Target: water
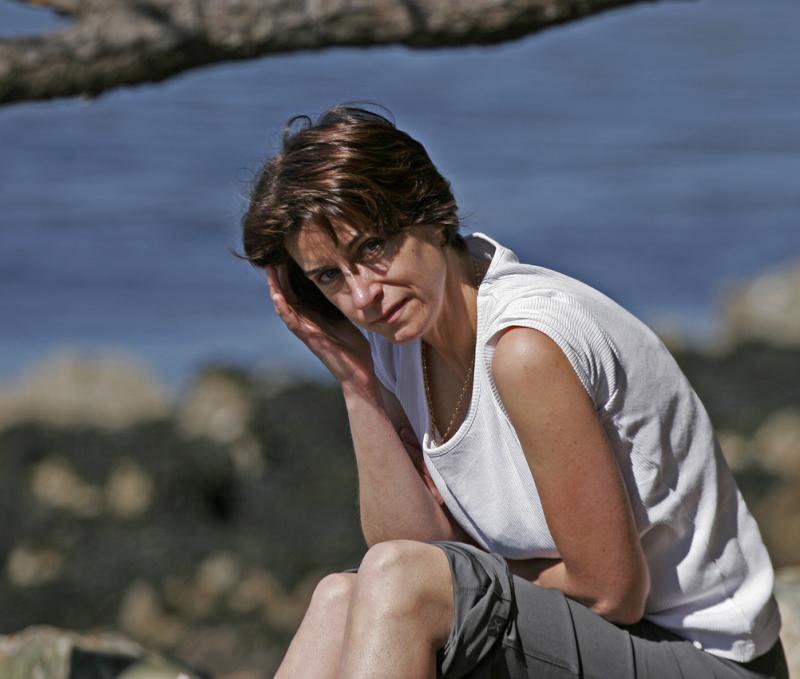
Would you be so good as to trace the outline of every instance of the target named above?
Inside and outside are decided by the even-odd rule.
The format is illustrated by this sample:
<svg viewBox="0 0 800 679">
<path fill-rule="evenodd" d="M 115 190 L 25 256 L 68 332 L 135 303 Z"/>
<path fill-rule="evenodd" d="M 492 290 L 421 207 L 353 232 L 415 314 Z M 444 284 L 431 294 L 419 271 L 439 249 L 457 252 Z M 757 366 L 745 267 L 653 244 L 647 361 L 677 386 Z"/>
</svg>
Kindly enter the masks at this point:
<svg viewBox="0 0 800 679">
<path fill-rule="evenodd" d="M 368 50 L 333 50 L 224 65 L 192 72 L 161 84 L 117 90 L 93 102 L 74 100 L 0 108 L 0 378 L 9 378 L 60 347 L 113 348 L 144 357 L 169 381 L 181 381 L 196 365 L 212 359 L 322 375 L 313 358 L 280 325 L 270 310 L 262 277 L 228 252 L 238 247 L 238 224 L 252 172 L 276 148 L 283 121 L 297 113 L 317 113 L 337 101 L 371 100 L 389 107 L 402 127 L 421 139 L 456 191 L 468 229 L 485 231 L 516 250 L 523 259 L 564 271 L 599 287 L 649 322 L 669 317 L 690 337 L 710 337 L 720 287 L 800 256 L 800 45 L 796 38 L 800 6 L 795 0 L 710 0 L 696 3 L 657 3 L 628 8 L 499 47 L 417 52 L 397 47 Z M 0 36 L 49 30 L 61 23 L 47 13 L 0 0 Z"/>
</svg>

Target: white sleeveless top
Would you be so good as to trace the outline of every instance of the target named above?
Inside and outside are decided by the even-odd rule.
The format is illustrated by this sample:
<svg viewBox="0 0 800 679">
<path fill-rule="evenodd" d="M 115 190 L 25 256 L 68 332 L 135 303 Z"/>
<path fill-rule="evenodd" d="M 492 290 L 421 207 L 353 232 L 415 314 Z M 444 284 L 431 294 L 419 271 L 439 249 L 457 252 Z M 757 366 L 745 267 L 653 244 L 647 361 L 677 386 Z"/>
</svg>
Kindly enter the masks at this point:
<svg viewBox="0 0 800 679">
<path fill-rule="evenodd" d="M 515 254 L 482 234 L 466 238 L 472 254 L 491 263 L 478 291 L 475 367 L 470 405 L 462 425 L 447 442 L 437 446 L 425 398 L 419 339 L 400 345 L 368 332 L 377 378 L 397 397 L 422 444 L 426 465 L 451 514 L 472 538 L 484 548 L 511 559 L 560 556 L 549 531 L 531 471 L 492 379 L 492 360 L 497 334 L 512 326 L 530 327 L 545 333 L 560 346 L 595 405 L 622 472 L 650 571 L 651 585 L 644 616 L 716 655 L 745 662 L 767 651 L 777 639 L 781 621 L 773 594 L 773 570 L 757 527 L 722 456 L 707 413 L 667 349 L 645 325 L 599 291 L 566 276 L 537 266 L 520 264 Z"/>
</svg>

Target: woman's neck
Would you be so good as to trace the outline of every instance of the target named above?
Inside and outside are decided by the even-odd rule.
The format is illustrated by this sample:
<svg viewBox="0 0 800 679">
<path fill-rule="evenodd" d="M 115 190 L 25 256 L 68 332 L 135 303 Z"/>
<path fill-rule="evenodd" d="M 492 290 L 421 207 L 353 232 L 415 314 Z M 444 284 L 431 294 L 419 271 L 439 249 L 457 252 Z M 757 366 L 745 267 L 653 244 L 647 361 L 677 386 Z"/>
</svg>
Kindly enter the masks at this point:
<svg viewBox="0 0 800 679">
<path fill-rule="evenodd" d="M 447 270 L 444 299 L 439 316 L 433 328 L 428 332 L 422 338 L 450 369 L 458 375 L 466 374 L 473 362 L 477 323 L 477 288 L 479 276 L 474 258 L 466 251 L 446 246 Z"/>
</svg>

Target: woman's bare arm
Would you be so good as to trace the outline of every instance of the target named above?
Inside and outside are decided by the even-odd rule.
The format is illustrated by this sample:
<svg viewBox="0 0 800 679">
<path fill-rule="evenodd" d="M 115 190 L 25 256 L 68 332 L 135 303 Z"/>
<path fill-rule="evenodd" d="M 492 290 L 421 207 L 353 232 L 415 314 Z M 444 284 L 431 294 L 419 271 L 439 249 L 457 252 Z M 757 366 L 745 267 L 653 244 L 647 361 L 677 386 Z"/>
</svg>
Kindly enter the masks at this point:
<svg viewBox="0 0 800 679">
<path fill-rule="evenodd" d="M 268 280 L 273 306 L 283 322 L 326 366 L 341 385 L 347 410 L 357 463 L 362 530 L 368 545 L 391 539 L 412 539 L 422 541 L 441 539 L 459 539 L 461 534 L 424 478 L 412 461 L 413 446 L 401 440 L 399 433 L 402 428 L 410 428 L 400 405 L 392 395 L 382 389 L 375 376 L 367 339 L 348 321 L 330 322 L 309 312 L 299 305 L 291 289 L 285 265 L 267 268 Z"/>
<path fill-rule="evenodd" d="M 433 540 L 463 540 L 467 537 L 449 515 L 424 468 L 420 451 L 418 460 L 412 459 L 416 452 L 410 439 L 413 435 L 405 414 L 393 395 L 377 385 L 369 391 L 347 384 L 342 384 L 350 425 L 358 470 L 360 511 L 363 532 L 368 545 L 391 539 L 412 539 L 427 542 Z M 405 431 L 406 443 L 400 438 L 399 431 Z"/>
<path fill-rule="evenodd" d="M 558 589 L 615 623 L 632 623 L 641 618 L 649 586 L 649 574 L 621 473 L 594 406 L 561 349 L 545 334 L 529 328 L 511 328 L 499 338 L 493 360 L 493 374 L 498 390 L 518 436 L 537 486 L 549 528 L 562 558 L 548 562 L 537 560 L 527 565 L 517 564 L 516 568 L 523 573 L 527 567 L 531 580 L 543 586 Z"/>
</svg>

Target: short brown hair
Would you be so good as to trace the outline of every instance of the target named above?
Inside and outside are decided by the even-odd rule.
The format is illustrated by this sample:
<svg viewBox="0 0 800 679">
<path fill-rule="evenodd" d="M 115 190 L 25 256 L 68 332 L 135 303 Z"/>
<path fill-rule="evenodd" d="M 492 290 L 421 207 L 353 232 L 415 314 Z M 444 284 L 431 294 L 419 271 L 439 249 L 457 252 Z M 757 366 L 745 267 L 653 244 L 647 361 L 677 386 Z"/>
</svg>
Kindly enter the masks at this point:
<svg viewBox="0 0 800 679">
<path fill-rule="evenodd" d="M 315 123 L 305 115 L 292 118 L 285 129 L 281 151 L 265 164 L 256 178 L 247 211 L 242 220 L 244 255 L 251 263 L 259 267 L 291 261 L 285 249 L 286 239 L 295 236 L 304 225 L 313 224 L 323 227 L 333 235 L 332 225 L 343 222 L 360 230 L 388 237 L 416 225 L 444 226 L 448 243 L 463 249 L 456 203 L 448 181 L 439 173 L 421 144 L 378 113 L 352 106 L 337 106 L 326 111 Z"/>
</svg>

